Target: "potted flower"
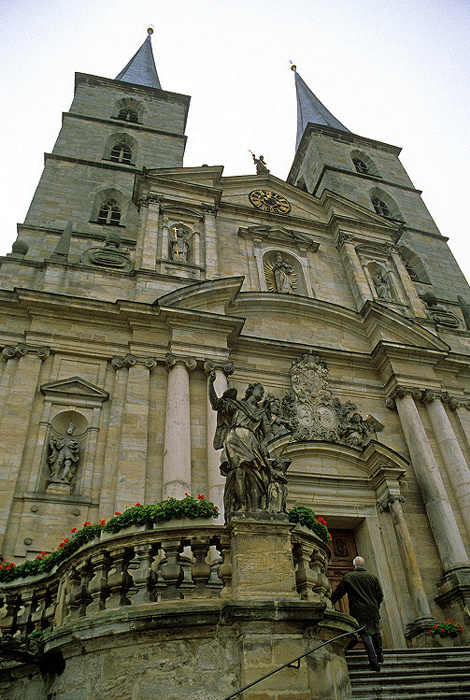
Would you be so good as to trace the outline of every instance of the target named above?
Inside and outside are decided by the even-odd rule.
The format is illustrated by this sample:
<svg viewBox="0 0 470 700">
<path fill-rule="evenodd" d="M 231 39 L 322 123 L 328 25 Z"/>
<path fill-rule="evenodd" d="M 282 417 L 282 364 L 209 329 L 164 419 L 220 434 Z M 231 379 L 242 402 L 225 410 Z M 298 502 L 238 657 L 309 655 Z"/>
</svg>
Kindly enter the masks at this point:
<svg viewBox="0 0 470 700">
<path fill-rule="evenodd" d="M 428 638 L 435 640 L 439 646 L 453 646 L 454 640 L 456 638 L 463 633 L 463 629 L 460 624 L 455 622 L 451 618 L 442 623 L 437 623 L 426 632 Z"/>
<path fill-rule="evenodd" d="M 306 527 L 315 533 L 325 544 L 329 545 L 331 538 L 326 522 L 322 517 L 317 516 L 313 510 L 307 506 L 297 505 L 288 511 L 288 517 L 290 522 L 297 523 Z"/>
</svg>

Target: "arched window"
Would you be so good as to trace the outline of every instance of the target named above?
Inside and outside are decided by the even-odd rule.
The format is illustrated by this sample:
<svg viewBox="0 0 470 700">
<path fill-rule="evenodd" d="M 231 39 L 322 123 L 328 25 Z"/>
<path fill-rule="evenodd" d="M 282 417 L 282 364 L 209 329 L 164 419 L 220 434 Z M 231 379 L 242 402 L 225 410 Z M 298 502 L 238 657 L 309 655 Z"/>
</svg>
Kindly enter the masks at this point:
<svg viewBox="0 0 470 700">
<path fill-rule="evenodd" d="M 357 172 L 363 174 L 370 174 L 369 169 L 365 162 L 359 158 L 353 158 L 352 160 L 354 165 Z"/>
<path fill-rule="evenodd" d="M 108 199 L 102 203 L 98 214 L 97 221 L 98 223 L 108 225 L 120 225 L 121 213 L 120 209 L 117 203 L 114 199 Z"/>
<path fill-rule="evenodd" d="M 371 198 L 372 203 L 377 214 L 384 217 L 391 217 L 391 213 L 387 205 L 383 200 L 376 196 Z"/>
<path fill-rule="evenodd" d="M 128 108 L 122 108 L 118 114 L 117 119 L 134 123 L 138 123 L 138 114 L 135 110 Z"/>
<path fill-rule="evenodd" d="M 110 160 L 117 162 L 129 164 L 131 163 L 132 154 L 131 150 L 127 144 L 123 143 L 115 144 L 111 150 Z"/>
</svg>

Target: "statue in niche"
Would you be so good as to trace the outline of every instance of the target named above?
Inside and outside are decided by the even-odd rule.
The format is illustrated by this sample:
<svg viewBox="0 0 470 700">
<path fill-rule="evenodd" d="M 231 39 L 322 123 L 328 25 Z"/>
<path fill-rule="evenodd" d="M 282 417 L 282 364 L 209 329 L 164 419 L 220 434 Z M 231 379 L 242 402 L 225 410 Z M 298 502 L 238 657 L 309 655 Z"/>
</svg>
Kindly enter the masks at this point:
<svg viewBox="0 0 470 700">
<path fill-rule="evenodd" d="M 297 276 L 294 269 L 287 259 L 283 258 L 282 254 L 278 252 L 273 262 L 267 261 L 265 264 L 265 273 L 269 291 L 286 294 L 294 294 L 296 289 L 296 280 Z"/>
<path fill-rule="evenodd" d="M 173 230 L 174 237 L 170 243 L 170 247 L 172 260 L 182 262 L 187 262 L 189 249 L 189 244 L 185 236 L 184 228 L 180 227 L 174 227 Z"/>
<path fill-rule="evenodd" d="M 217 413 L 217 426 L 213 443 L 215 449 L 222 449 L 220 472 L 226 479 L 224 493 L 224 503 L 225 517 L 237 511 L 265 511 L 268 507 L 268 489 L 272 479 L 272 468 L 267 443 L 273 436 L 271 426 L 265 409 L 261 402 L 264 395 L 264 387 L 258 382 L 249 385 L 242 400 L 237 399 L 237 389 L 228 388 L 219 399 L 214 389 L 215 371 L 209 375 L 209 397 L 212 407 Z"/>
<path fill-rule="evenodd" d="M 50 466 L 52 480 L 70 483 L 78 466 L 79 456 L 79 445 L 73 436 L 76 427 L 74 423 L 70 423 L 65 433 L 58 437 L 51 437 L 49 441 L 49 451 L 48 462 Z"/>
<path fill-rule="evenodd" d="M 391 299 L 390 285 L 389 281 L 385 278 L 386 272 L 384 274 L 381 268 L 377 268 L 373 276 L 373 281 L 377 294 L 379 298 L 387 299 Z"/>
</svg>

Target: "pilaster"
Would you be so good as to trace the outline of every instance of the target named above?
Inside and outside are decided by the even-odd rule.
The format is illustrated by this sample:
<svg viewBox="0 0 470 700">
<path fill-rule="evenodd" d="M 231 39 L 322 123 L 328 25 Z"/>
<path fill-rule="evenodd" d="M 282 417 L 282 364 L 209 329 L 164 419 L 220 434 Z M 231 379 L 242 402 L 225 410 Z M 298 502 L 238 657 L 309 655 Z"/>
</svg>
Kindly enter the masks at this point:
<svg viewBox="0 0 470 700">
<path fill-rule="evenodd" d="M 206 279 L 210 279 L 218 277 L 219 274 L 218 263 L 217 234 L 216 223 L 216 215 L 217 211 L 216 207 L 205 205 L 203 205 L 205 230 L 205 255 Z"/>
</svg>

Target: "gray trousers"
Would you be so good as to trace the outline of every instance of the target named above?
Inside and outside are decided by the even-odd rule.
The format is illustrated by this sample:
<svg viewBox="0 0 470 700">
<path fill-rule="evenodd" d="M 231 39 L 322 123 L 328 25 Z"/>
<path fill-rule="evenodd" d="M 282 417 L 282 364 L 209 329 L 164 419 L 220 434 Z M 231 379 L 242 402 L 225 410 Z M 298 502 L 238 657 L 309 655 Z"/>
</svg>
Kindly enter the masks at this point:
<svg viewBox="0 0 470 700">
<path fill-rule="evenodd" d="M 360 635 L 364 644 L 368 657 L 371 670 L 379 670 L 379 665 L 383 660 L 383 653 L 382 638 L 380 632 L 369 635 L 362 634 Z"/>
</svg>

